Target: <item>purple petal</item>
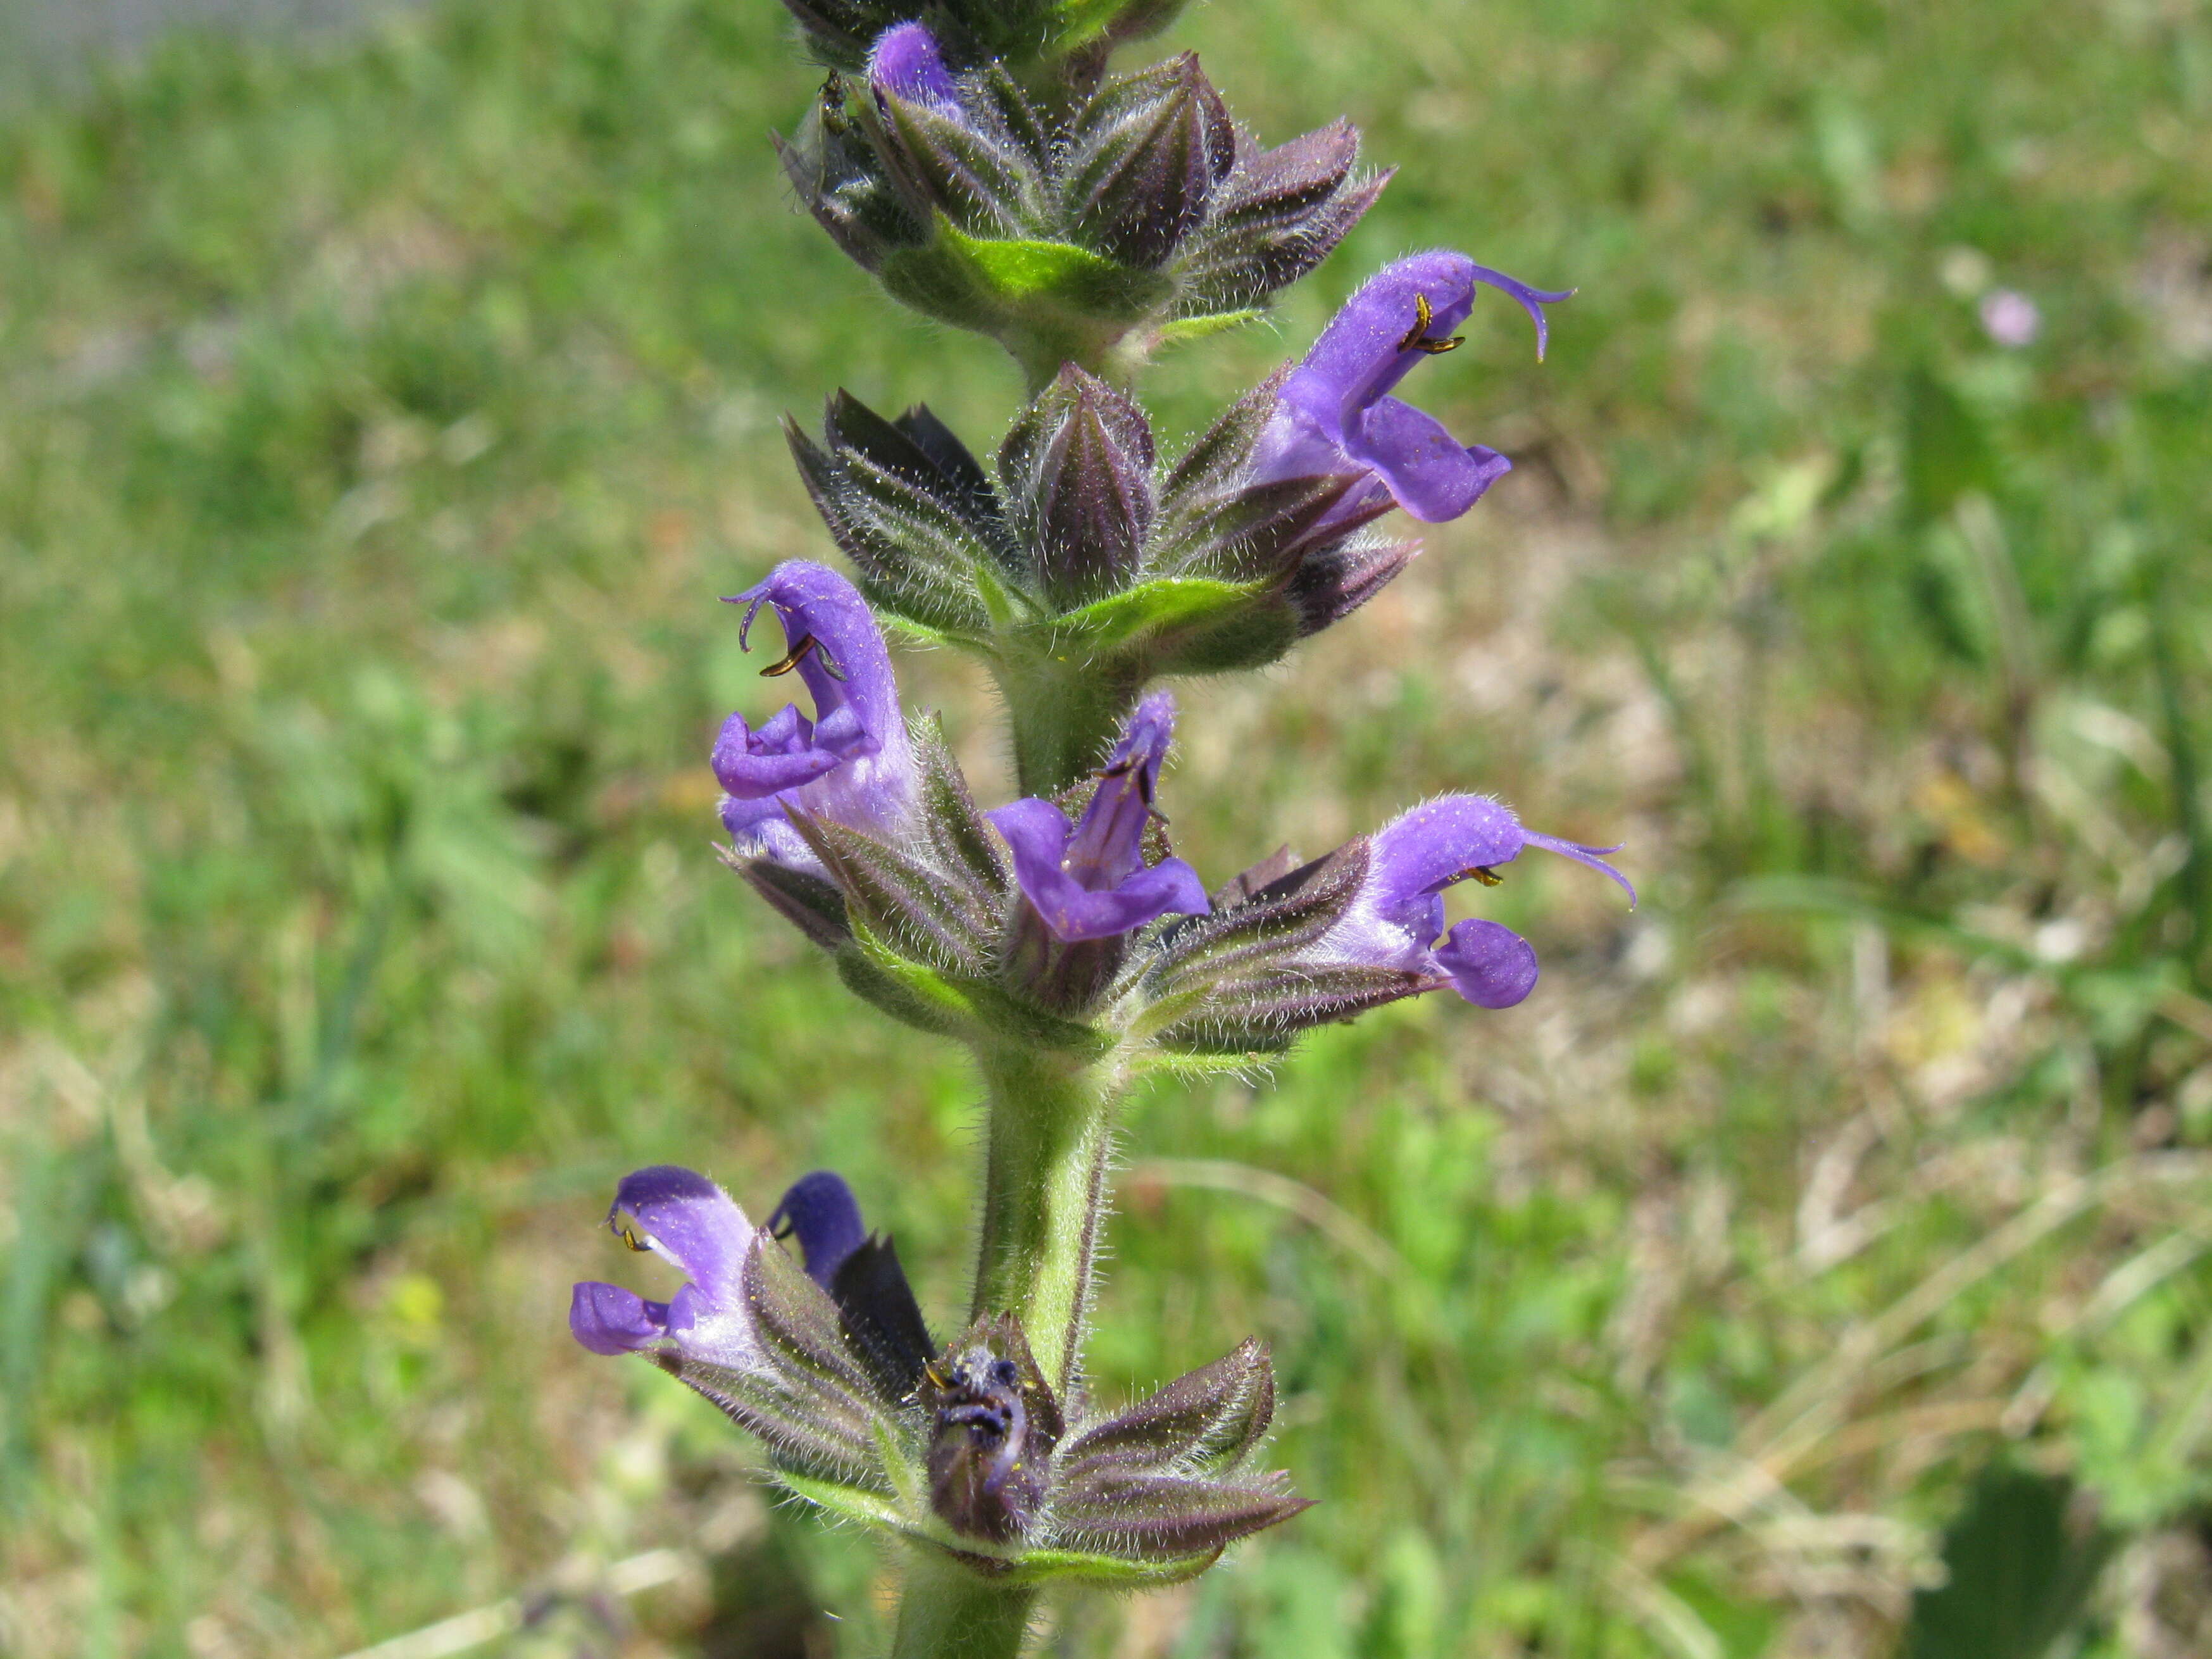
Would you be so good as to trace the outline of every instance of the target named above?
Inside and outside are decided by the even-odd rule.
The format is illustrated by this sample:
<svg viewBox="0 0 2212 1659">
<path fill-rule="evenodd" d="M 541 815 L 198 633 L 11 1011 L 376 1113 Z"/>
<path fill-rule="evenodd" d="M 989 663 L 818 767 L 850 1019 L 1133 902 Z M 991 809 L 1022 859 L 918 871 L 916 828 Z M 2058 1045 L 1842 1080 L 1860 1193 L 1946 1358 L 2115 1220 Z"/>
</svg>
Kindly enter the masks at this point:
<svg viewBox="0 0 2212 1659">
<path fill-rule="evenodd" d="M 889 29 L 878 38 L 868 59 L 867 76 L 872 88 L 909 101 L 957 109 L 957 86 L 931 32 L 921 22 L 908 22 Z"/>
<path fill-rule="evenodd" d="M 1035 884 L 1042 886 L 1055 877 L 1066 879 L 1062 865 L 1073 826 L 1062 810 L 1053 803 L 1039 798 L 1024 798 L 984 814 L 1007 842 L 1014 860 L 1018 881 L 1026 892 Z"/>
<path fill-rule="evenodd" d="M 573 1336 L 582 1346 L 595 1353 L 610 1356 L 640 1351 L 668 1336 L 669 1304 L 649 1302 L 621 1287 L 598 1282 L 579 1282 L 573 1286 L 569 1324 Z"/>
<path fill-rule="evenodd" d="M 812 744 L 813 724 L 788 704 L 756 732 L 738 713 L 729 715 L 720 733 L 709 760 L 720 784 L 734 799 L 756 801 L 805 785 L 844 763 L 839 755 Z"/>
<path fill-rule="evenodd" d="M 1255 449 L 1254 482 L 1267 483 L 1300 477 L 1318 477 L 1347 471 L 1348 463 L 1343 448 L 1341 426 L 1331 409 L 1327 416 L 1279 397 Z"/>
<path fill-rule="evenodd" d="M 717 1303 L 694 1285 L 686 1285 L 672 1298 L 667 1313 L 668 1333 L 684 1355 L 732 1370 L 756 1369 L 762 1362 L 761 1345 L 750 1310 L 740 1301 Z"/>
<path fill-rule="evenodd" d="M 793 1236 L 797 1237 L 809 1277 L 827 1290 L 847 1258 L 866 1241 L 866 1234 L 859 1205 L 848 1183 L 833 1171 L 821 1170 L 805 1175 L 788 1188 L 764 1225 L 775 1237 Z"/>
<path fill-rule="evenodd" d="M 1485 1008 L 1503 1009 L 1518 1004 L 1532 992 L 1540 974 L 1537 955 L 1527 940 L 1501 924 L 1475 918 L 1455 924 L 1433 953 L 1436 964 L 1450 977 L 1454 988 L 1468 1002 Z"/>
<path fill-rule="evenodd" d="M 1493 269 L 1476 265 L 1470 268 L 1474 281 L 1497 288 L 1516 300 L 1534 321 L 1537 339 L 1537 357 L 1541 362 L 1548 344 L 1548 324 L 1544 305 L 1561 302 L 1572 296 L 1576 289 L 1553 291 L 1539 290 Z"/>
<path fill-rule="evenodd" d="M 635 1249 L 649 1249 L 680 1269 L 713 1305 L 734 1308 L 738 1303 L 739 1270 L 755 1231 L 741 1210 L 718 1185 L 694 1171 L 677 1166 L 654 1166 L 632 1173 L 622 1181 L 609 1214 L 609 1225 Z"/>
<path fill-rule="evenodd" d="M 813 741 L 848 753 L 857 744 L 883 742 L 889 733 L 902 730 L 896 687 L 881 633 L 864 599 L 852 584 L 830 568 L 804 561 L 788 561 L 775 568 L 764 580 L 729 601 L 747 605 L 740 632 L 740 645 L 750 649 L 750 630 L 762 606 L 773 606 L 784 629 L 787 649 L 810 637 L 817 646 L 800 657 L 794 669 L 817 703 Z M 848 708 L 853 714 L 842 735 L 826 734 L 819 729 Z"/>
<path fill-rule="evenodd" d="M 726 831 L 740 845 L 764 840 L 767 825 L 788 823 L 783 803 L 774 798 L 750 799 L 725 795 L 720 804 L 719 815 Z"/>
<path fill-rule="evenodd" d="M 1144 868 L 1143 846 L 1162 763 L 1170 743 L 1176 708 L 1172 695 L 1160 690 L 1144 699 L 1131 717 L 1101 776 L 1091 799 L 1061 852 L 1060 865 L 1079 886 L 1096 890 L 1111 890 Z"/>
<path fill-rule="evenodd" d="M 1389 488 L 1397 504 L 1416 520 L 1431 523 L 1447 522 L 1465 514 L 1497 479 L 1510 470 L 1510 461 L 1491 448 L 1462 446 L 1436 418 L 1398 399 L 1386 397 L 1363 413 L 1355 433 L 1347 434 L 1346 453 L 1372 467 Z"/>
<path fill-rule="evenodd" d="M 1438 250 L 1399 260 L 1369 280 L 1343 307 L 1285 385 L 1283 398 L 1313 412 L 1326 432 L 1340 440 L 1352 417 L 1390 391 L 1426 354 L 1402 343 L 1418 319 L 1417 297 L 1426 299 L 1431 308 L 1430 337 L 1444 337 L 1471 313 L 1476 268 L 1463 254 Z"/>
<path fill-rule="evenodd" d="M 1337 471 L 1348 462 L 1379 473 L 1401 506 L 1423 521 L 1441 522 L 1465 512 L 1510 464 L 1491 449 L 1459 445 L 1438 422 L 1387 395 L 1406 374 L 1431 355 L 1419 343 L 1440 343 L 1470 313 L 1478 285 L 1493 285 L 1514 298 L 1535 320 L 1540 359 L 1548 338 L 1543 307 L 1568 295 L 1538 290 L 1450 251 L 1438 251 L 1413 256 L 1387 267 L 1354 294 L 1284 383 L 1274 414 L 1255 449 L 1252 477 L 1261 483 Z"/>
<path fill-rule="evenodd" d="M 1080 889 L 1056 895 L 1060 902 L 1053 911 L 1039 904 L 1039 912 L 1058 937 L 1067 941 L 1102 939 L 1122 934 L 1167 914 L 1204 915 L 1211 908 L 1204 884 L 1192 867 L 1182 859 L 1170 858 L 1133 876 L 1109 891 L 1089 892 Z"/>
<path fill-rule="evenodd" d="M 1012 851 L 1018 884 L 1048 928 L 1062 941 L 1071 942 L 1117 936 L 1167 913 L 1204 914 L 1210 908 L 1202 884 L 1187 862 L 1175 858 L 1136 872 L 1114 888 L 1097 891 L 1086 887 L 1065 868 L 1069 836 L 1073 832 L 1064 813 L 1052 803 L 1034 798 L 1018 801 L 987 814 Z"/>
</svg>

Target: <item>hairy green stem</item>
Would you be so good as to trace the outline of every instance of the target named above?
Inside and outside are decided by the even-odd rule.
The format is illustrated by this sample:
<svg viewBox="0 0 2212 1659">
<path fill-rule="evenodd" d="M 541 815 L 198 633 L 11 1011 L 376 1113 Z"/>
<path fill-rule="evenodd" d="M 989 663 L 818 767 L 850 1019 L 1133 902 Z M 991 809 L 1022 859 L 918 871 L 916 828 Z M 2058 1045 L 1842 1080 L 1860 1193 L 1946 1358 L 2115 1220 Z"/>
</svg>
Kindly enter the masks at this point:
<svg viewBox="0 0 2212 1659">
<path fill-rule="evenodd" d="M 983 1056 L 988 1107 L 983 1216 L 972 1316 L 1009 1311 L 1018 1315 L 1041 1371 L 1063 1397 L 1078 1374 L 1080 1338 L 1087 1311 L 1103 1203 L 1112 1109 L 1119 1082 L 1117 1066 L 1084 1063 L 1070 1056 L 1006 1048 Z"/>
<path fill-rule="evenodd" d="M 1121 1060 L 1008 1043 L 978 1049 L 988 1115 L 981 1226 L 971 1319 L 1006 1312 L 1017 1316 L 1042 1376 L 1064 1400 L 1077 1382 L 1104 1201 L 1113 1109 L 1126 1078 Z M 1022 788 L 1036 795 L 1054 793 L 1097 763 L 1138 690 L 1107 676 L 1087 682 L 1064 663 L 1042 659 L 1000 676 L 1012 719 Z M 910 1551 L 891 1659 L 1015 1659 L 1034 1612 L 1035 1590 L 999 1583 L 927 1550 Z"/>
<path fill-rule="evenodd" d="M 1010 720 L 1018 787 L 1024 795 L 1050 798 L 1103 763 L 1123 720 L 1135 706 L 1143 686 L 1143 674 L 1104 665 L 1052 657 L 1008 657 L 992 664 Z"/>
<path fill-rule="evenodd" d="M 969 1571 L 923 1547 L 908 1551 L 891 1659 L 1015 1659 L 1022 1646 L 1033 1614 L 1036 1593 L 1033 1588 L 998 1583 Z"/>
</svg>

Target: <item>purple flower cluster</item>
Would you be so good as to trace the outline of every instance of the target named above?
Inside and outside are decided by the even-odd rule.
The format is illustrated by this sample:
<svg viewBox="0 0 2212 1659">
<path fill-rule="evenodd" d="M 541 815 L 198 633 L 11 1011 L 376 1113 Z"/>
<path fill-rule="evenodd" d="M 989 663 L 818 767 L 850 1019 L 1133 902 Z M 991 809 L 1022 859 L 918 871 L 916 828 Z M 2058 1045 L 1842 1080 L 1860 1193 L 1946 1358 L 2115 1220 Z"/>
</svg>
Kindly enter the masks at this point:
<svg viewBox="0 0 2212 1659">
<path fill-rule="evenodd" d="M 822 864 L 793 831 L 789 815 L 797 811 L 879 840 L 908 838 L 918 810 L 915 778 L 886 647 L 860 594 L 839 575 L 817 564 L 786 563 L 740 600 L 776 608 L 790 651 L 772 670 L 798 672 L 815 701 L 812 717 L 788 704 L 757 730 L 733 713 L 714 750 L 714 771 L 728 793 L 721 814 L 742 854 L 817 874 Z M 1453 794 L 1411 810 L 1371 836 L 1365 878 L 1335 922 L 1300 959 L 1306 963 L 1388 969 L 1420 976 L 1420 989 L 1449 987 L 1471 1003 L 1492 1009 L 1511 1006 L 1527 997 L 1539 976 L 1535 952 L 1524 939 L 1498 923 L 1474 917 L 1446 927 L 1444 891 L 1464 880 L 1495 884 L 1498 870 L 1531 846 L 1582 862 L 1620 884 L 1634 902 L 1633 886 L 1604 859 L 1611 852 L 1526 830 L 1510 807 L 1486 797 Z M 1182 859 L 1148 849 L 1162 821 L 1154 802 L 1176 717 L 1173 698 L 1158 691 L 1139 703 L 1076 818 L 1059 801 L 1024 798 L 984 815 L 1010 852 L 1017 911 L 1063 945 L 1122 939 L 1168 915 L 1203 916 L 1213 908 L 1198 873 Z"/>
</svg>

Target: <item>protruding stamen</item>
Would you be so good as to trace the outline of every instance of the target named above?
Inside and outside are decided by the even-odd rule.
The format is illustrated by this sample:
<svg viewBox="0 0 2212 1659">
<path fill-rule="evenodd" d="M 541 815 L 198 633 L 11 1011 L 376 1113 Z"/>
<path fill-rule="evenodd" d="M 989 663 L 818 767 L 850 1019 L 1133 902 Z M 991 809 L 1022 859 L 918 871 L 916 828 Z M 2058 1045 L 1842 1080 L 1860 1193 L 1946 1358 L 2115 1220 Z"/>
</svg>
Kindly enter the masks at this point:
<svg viewBox="0 0 2212 1659">
<path fill-rule="evenodd" d="M 1416 322 L 1398 343 L 1398 350 L 1417 349 L 1431 355 L 1441 355 L 1456 349 L 1463 343 L 1464 337 L 1455 336 L 1442 339 L 1431 339 L 1426 337 L 1433 320 L 1433 309 L 1425 295 L 1417 292 L 1414 297 Z"/>
<path fill-rule="evenodd" d="M 1492 867 L 1486 866 L 1473 866 L 1458 872 L 1454 880 L 1472 878 L 1483 886 L 1494 887 L 1503 884 L 1504 877 Z"/>
<path fill-rule="evenodd" d="M 809 634 L 801 635 L 782 659 L 760 671 L 763 678 L 781 677 L 793 671 L 811 653 L 817 655 L 823 669 L 834 679 L 842 683 L 846 678 L 817 636 Z"/>
</svg>

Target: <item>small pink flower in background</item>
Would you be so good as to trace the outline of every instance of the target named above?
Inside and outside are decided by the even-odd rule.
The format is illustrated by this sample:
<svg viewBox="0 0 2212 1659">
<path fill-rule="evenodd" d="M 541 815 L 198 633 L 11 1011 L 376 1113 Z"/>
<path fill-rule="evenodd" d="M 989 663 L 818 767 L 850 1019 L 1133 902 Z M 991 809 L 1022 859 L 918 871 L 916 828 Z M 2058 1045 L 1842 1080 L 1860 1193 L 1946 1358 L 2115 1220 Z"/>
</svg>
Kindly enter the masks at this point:
<svg viewBox="0 0 2212 1659">
<path fill-rule="evenodd" d="M 2015 290 L 1999 288 L 1986 294 L 1980 301 L 1978 312 L 1984 329 L 1993 343 L 2007 349 L 2021 349 L 2032 344 L 2039 335 L 2042 321 L 2040 311 L 2033 300 Z"/>
</svg>

